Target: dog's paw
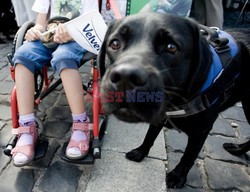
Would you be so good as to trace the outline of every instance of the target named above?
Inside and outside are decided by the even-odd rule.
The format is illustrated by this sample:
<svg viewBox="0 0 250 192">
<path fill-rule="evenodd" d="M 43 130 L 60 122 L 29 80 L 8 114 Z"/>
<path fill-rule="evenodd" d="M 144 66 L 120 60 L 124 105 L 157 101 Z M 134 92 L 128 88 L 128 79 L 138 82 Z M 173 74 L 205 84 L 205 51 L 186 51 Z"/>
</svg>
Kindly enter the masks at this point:
<svg viewBox="0 0 250 192">
<path fill-rule="evenodd" d="M 171 172 L 167 174 L 166 179 L 166 183 L 168 188 L 182 188 L 186 182 L 186 176 L 184 176 L 173 170 L 172 172 L 171 170 Z"/>
<path fill-rule="evenodd" d="M 135 149 L 130 151 L 131 152 L 126 153 L 126 158 L 133 161 L 139 162 L 143 160 L 143 159 L 148 155 L 143 152 L 144 151 L 139 150 L 139 148 Z"/>
</svg>

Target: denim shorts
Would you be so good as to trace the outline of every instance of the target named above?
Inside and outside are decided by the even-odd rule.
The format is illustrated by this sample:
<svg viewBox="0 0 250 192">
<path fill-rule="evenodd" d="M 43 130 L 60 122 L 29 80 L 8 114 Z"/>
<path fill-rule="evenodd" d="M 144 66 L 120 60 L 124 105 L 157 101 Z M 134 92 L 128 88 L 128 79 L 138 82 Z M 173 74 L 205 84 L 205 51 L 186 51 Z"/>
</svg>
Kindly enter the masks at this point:
<svg viewBox="0 0 250 192">
<path fill-rule="evenodd" d="M 80 46 L 80 45 L 73 41 L 68 43 L 62 44 L 61 44 L 55 49 L 50 49 L 44 46 L 40 40 L 36 40 L 38 41 L 26 42 L 19 48 L 18 49 L 14 55 L 13 60 L 13 61 L 15 65 L 18 63 L 23 65 L 26 67 L 33 73 L 37 70 L 38 70 L 42 69 L 44 65 L 48 64 L 50 61 L 50 63 L 55 70 L 60 74 L 61 71 L 66 68 L 77 69 L 78 69 L 79 65 L 84 53 L 87 51 Z"/>
</svg>

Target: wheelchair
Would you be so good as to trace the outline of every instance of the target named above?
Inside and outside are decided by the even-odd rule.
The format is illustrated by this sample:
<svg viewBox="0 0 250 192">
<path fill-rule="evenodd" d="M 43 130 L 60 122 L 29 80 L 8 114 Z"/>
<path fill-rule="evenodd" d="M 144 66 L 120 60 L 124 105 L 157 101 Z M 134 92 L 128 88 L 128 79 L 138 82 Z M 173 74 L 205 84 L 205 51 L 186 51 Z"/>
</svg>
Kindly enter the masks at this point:
<svg viewBox="0 0 250 192">
<path fill-rule="evenodd" d="M 78 160 L 73 160 L 66 157 L 66 149 L 68 142 L 64 143 L 62 148 L 61 155 L 61 159 L 65 161 L 70 163 L 83 164 L 93 164 L 95 159 L 101 159 L 101 148 L 108 118 L 103 112 L 100 100 L 99 93 L 99 71 L 97 65 L 96 59 L 96 55 L 90 52 L 86 52 L 83 57 L 81 62 L 80 67 L 86 63 L 90 61 L 92 65 L 92 74 L 89 81 L 87 85 L 83 84 L 83 90 L 92 97 L 92 117 L 93 129 L 91 133 L 90 147 L 88 155 L 82 159 Z M 36 71 L 34 75 L 35 79 L 35 87 L 34 100 L 36 109 L 43 99 L 54 90 L 62 83 L 61 79 L 54 80 L 54 72 L 49 76 L 48 71 L 49 63 L 40 71 Z M 15 85 L 11 93 L 11 105 L 12 127 L 12 132 L 14 135 L 9 141 L 6 146 L 4 150 L 4 154 L 11 157 L 11 150 L 15 147 L 17 140 L 17 128 L 19 127 L 18 118 L 18 111 L 16 91 Z M 12 60 L 16 50 L 23 44 L 25 34 L 29 28 L 33 27 L 34 23 L 30 22 L 26 22 L 17 32 L 14 39 L 12 48 L 12 52 L 7 55 L 10 66 L 10 71 L 12 79 L 15 81 L 15 71 L 14 64 Z M 39 134 L 39 139 L 36 145 L 35 151 L 35 155 L 34 160 L 36 160 L 44 157 L 46 153 L 48 145 L 48 140 L 42 133 L 43 127 L 43 123 L 37 116 L 35 120 L 37 125 Z"/>
</svg>

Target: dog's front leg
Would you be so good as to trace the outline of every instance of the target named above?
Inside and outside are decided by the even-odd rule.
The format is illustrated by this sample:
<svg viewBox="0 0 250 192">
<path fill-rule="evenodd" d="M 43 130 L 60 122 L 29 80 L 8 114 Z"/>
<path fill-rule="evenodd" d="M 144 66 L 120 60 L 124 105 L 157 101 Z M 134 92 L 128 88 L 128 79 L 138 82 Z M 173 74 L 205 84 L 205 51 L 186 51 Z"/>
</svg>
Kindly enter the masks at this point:
<svg viewBox="0 0 250 192">
<path fill-rule="evenodd" d="M 142 161 L 148 154 L 150 149 L 153 145 L 155 140 L 160 132 L 163 126 L 163 123 L 161 123 L 156 125 L 150 124 L 148 131 L 144 140 L 142 144 L 138 148 L 134 149 L 126 154 L 126 158 L 127 158 L 130 160 L 138 162 Z"/>
<path fill-rule="evenodd" d="M 174 170 L 167 174 L 166 179 L 167 187 L 170 188 L 182 188 L 186 182 L 187 175 L 189 171 L 192 167 L 206 139 L 208 135 L 209 131 L 212 127 L 208 129 L 205 129 L 208 131 L 201 133 L 192 133 L 192 134 L 188 136 L 188 142 L 184 154 L 181 159 L 179 163 L 175 168 Z"/>
</svg>

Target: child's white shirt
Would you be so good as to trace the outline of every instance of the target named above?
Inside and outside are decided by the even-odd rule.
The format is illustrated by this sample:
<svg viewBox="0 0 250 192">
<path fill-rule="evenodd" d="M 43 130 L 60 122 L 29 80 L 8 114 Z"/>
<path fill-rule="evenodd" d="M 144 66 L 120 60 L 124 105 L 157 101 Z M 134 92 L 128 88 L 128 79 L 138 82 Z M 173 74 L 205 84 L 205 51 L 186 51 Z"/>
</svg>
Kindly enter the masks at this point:
<svg viewBox="0 0 250 192">
<path fill-rule="evenodd" d="M 69 18 L 70 19 L 74 18 L 80 15 L 88 12 L 95 9 L 98 10 L 98 0 L 50 0 L 36 0 L 34 4 L 33 5 L 32 10 L 38 13 L 48 14 L 48 13 L 50 9 L 50 17 L 59 16 L 64 16 Z"/>
</svg>

